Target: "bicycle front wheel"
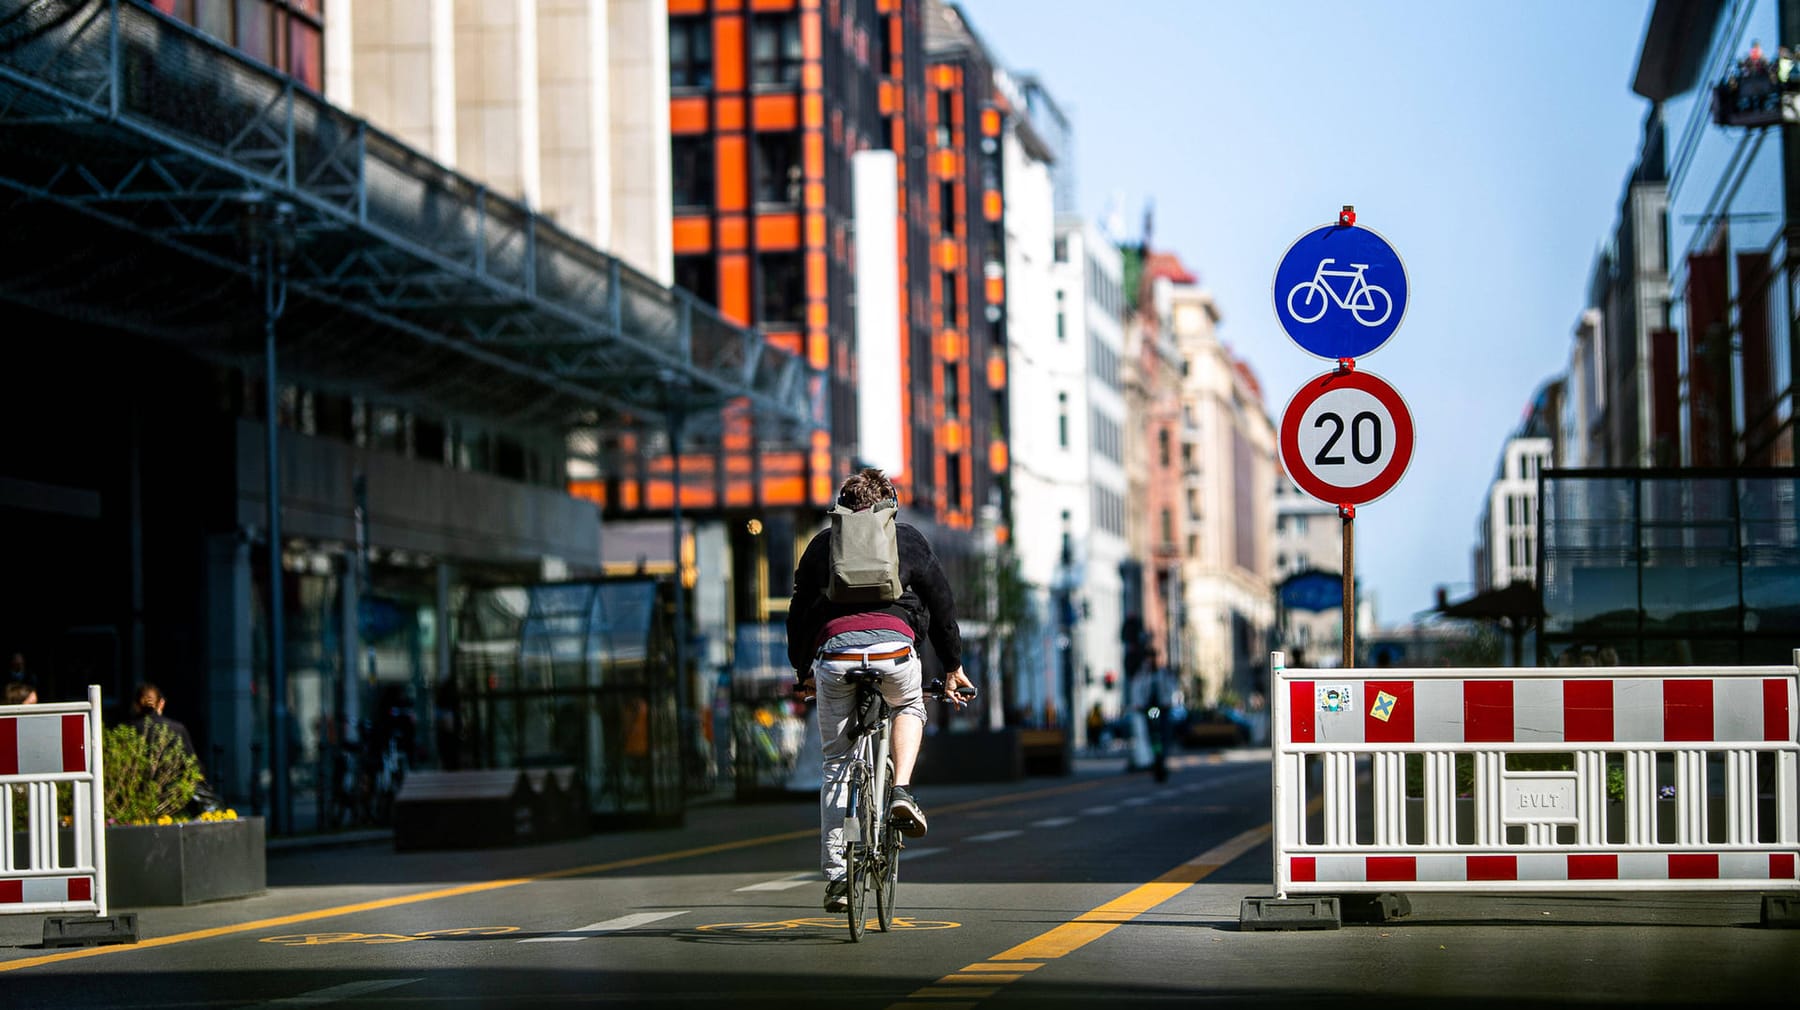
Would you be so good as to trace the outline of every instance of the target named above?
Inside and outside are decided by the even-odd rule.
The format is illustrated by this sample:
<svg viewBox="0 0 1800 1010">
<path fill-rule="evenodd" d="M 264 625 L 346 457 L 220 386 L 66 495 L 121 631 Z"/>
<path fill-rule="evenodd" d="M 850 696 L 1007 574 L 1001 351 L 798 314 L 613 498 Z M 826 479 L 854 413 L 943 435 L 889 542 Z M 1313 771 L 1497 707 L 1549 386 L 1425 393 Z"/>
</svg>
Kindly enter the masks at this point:
<svg viewBox="0 0 1800 1010">
<path fill-rule="evenodd" d="M 851 803 L 858 830 L 858 840 L 846 843 L 847 920 L 852 942 L 860 941 L 866 932 L 866 895 L 873 885 L 871 877 L 874 869 L 873 801 L 867 768 L 859 767 L 852 778 Z"/>
<path fill-rule="evenodd" d="M 1384 323 L 1393 310 L 1393 299 L 1387 290 L 1378 285 L 1366 285 L 1364 297 L 1353 305 L 1351 311 L 1354 318 L 1364 327 L 1375 327 Z"/>
</svg>

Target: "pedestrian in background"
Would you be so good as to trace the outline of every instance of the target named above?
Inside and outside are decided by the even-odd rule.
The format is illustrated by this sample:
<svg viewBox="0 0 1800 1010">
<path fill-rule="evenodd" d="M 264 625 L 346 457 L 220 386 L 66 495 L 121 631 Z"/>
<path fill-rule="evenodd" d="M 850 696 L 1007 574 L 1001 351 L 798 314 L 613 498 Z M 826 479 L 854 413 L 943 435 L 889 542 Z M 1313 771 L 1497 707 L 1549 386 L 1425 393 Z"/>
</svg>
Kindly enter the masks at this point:
<svg viewBox="0 0 1800 1010">
<path fill-rule="evenodd" d="M 163 726 L 180 741 L 186 754 L 198 758 L 188 731 L 181 722 L 165 716 L 166 699 L 155 684 L 147 682 L 139 686 L 134 700 L 133 713 L 125 722 L 148 739 L 156 726 Z"/>
<path fill-rule="evenodd" d="M 38 698 L 35 689 L 28 683 L 21 681 L 12 681 L 5 685 L 3 698 L 0 703 L 9 706 L 38 704 Z"/>
</svg>

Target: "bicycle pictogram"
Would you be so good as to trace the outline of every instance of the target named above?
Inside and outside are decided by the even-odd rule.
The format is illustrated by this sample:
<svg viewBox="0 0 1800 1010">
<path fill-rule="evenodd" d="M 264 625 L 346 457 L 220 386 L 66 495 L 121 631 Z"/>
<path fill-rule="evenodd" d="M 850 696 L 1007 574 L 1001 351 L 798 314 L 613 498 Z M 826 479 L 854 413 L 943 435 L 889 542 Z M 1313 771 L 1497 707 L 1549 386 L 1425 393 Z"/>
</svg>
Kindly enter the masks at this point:
<svg viewBox="0 0 1800 1010">
<path fill-rule="evenodd" d="M 695 927 L 697 932 L 734 933 L 765 933 L 820 929 L 845 929 L 849 926 L 843 916 L 827 917 L 809 917 L 757 922 L 738 922 L 716 923 Z M 956 922 L 914 919 L 910 917 L 896 915 L 891 918 L 889 928 L 893 930 L 934 930 L 959 928 L 961 924 Z"/>
<path fill-rule="evenodd" d="M 501 935 L 518 931 L 518 926 L 477 926 L 431 930 L 410 934 L 348 932 L 331 932 L 281 935 L 261 938 L 259 942 L 288 946 L 316 946 L 347 943 L 370 945 L 396 944 L 427 940 L 468 936 L 484 936 Z"/>
<path fill-rule="evenodd" d="M 1312 279 L 1294 285 L 1287 294 L 1286 305 L 1289 313 L 1298 323 L 1309 324 L 1321 319 L 1332 304 L 1347 310 L 1356 321 L 1366 327 L 1377 327 L 1387 320 L 1393 309 L 1393 299 L 1385 288 L 1369 282 L 1365 276 L 1369 263 L 1350 263 L 1350 270 L 1328 270 L 1327 266 L 1336 263 L 1335 257 L 1320 259 Z M 1326 278 L 1350 278 L 1344 295 L 1331 286 Z"/>
</svg>

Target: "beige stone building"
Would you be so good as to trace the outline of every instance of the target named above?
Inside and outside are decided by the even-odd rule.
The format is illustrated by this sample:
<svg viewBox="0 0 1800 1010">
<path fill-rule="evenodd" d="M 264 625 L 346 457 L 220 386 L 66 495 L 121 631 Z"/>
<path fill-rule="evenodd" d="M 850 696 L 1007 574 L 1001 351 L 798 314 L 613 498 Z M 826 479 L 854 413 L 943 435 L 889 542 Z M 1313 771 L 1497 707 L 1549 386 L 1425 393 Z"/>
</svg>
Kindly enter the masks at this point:
<svg viewBox="0 0 1800 1010">
<path fill-rule="evenodd" d="M 1274 622 L 1273 586 L 1275 509 L 1269 493 L 1276 476 L 1277 437 L 1258 382 L 1251 369 L 1217 338 L 1220 313 L 1208 292 L 1197 283 L 1163 278 L 1153 288 L 1157 314 L 1166 321 L 1184 366 L 1180 387 L 1180 610 L 1183 620 L 1179 667 L 1189 703 L 1211 704 L 1225 698 L 1243 699 L 1262 686 Z"/>
<path fill-rule="evenodd" d="M 581 240 L 609 252 L 664 284 L 673 280 L 667 8 L 665 0 L 337 0 L 325 30 L 327 98 L 461 173 L 509 197 L 521 198 Z"/>
</svg>

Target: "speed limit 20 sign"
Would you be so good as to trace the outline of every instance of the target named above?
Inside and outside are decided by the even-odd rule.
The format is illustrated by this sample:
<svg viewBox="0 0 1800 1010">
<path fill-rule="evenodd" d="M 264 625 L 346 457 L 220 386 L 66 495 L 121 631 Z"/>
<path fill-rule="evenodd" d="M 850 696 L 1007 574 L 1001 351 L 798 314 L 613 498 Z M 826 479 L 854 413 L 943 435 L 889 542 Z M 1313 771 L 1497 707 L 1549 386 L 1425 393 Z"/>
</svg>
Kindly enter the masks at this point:
<svg viewBox="0 0 1800 1010">
<path fill-rule="evenodd" d="M 1363 370 L 1328 372 L 1308 381 L 1291 399 L 1282 416 L 1279 441 L 1281 457 L 1287 472 L 1302 490 L 1327 504 L 1356 506 L 1374 501 L 1393 489 L 1409 465 L 1414 446 L 1414 428 L 1410 413 L 1402 397 L 1385 381 Z"/>
</svg>

